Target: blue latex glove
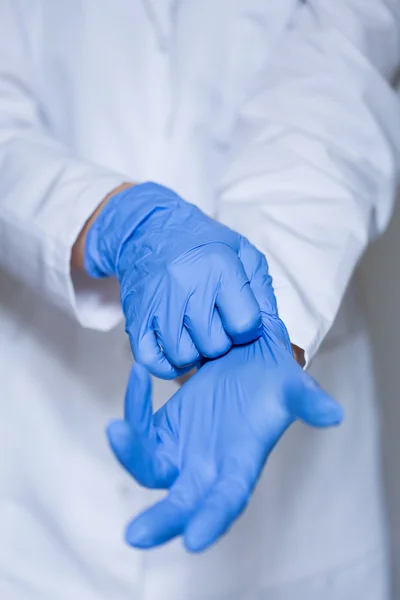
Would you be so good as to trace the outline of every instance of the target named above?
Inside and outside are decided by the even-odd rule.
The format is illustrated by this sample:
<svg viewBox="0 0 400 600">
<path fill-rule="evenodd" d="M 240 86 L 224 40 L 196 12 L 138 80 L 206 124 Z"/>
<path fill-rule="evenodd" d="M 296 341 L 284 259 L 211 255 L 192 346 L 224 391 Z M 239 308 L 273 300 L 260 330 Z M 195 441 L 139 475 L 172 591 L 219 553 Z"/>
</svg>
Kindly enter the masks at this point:
<svg viewBox="0 0 400 600">
<path fill-rule="evenodd" d="M 335 426 L 342 420 L 342 410 L 293 359 L 284 326 L 276 316 L 264 315 L 264 336 L 249 345 L 233 347 L 227 355 L 206 363 L 162 408 L 152 415 L 150 381 L 145 369 L 137 365 L 133 368 L 126 396 L 125 420 L 113 422 L 108 429 L 108 439 L 118 460 L 141 485 L 151 488 L 165 488 L 169 490 L 167 496 L 133 520 L 126 532 L 127 543 L 139 548 L 148 548 L 162 544 L 181 534 L 189 551 L 202 551 L 223 535 L 247 504 L 267 458 L 288 427 L 298 418 L 315 427 Z"/>
<path fill-rule="evenodd" d="M 85 248 L 85 268 L 92 277 L 116 276 L 120 283 L 122 305 L 126 320 L 126 327 L 136 361 L 146 366 L 151 373 L 162 378 L 174 378 L 198 362 L 201 356 L 214 358 L 230 350 L 232 343 L 245 343 L 261 335 L 260 307 L 249 284 L 247 265 L 257 263 L 258 267 L 253 273 L 263 290 L 260 294 L 261 300 L 273 310 L 275 302 L 266 264 L 262 255 L 244 238 L 206 215 L 196 207 L 186 202 L 169 189 L 147 182 L 117 194 L 107 203 L 88 232 Z"/>
</svg>

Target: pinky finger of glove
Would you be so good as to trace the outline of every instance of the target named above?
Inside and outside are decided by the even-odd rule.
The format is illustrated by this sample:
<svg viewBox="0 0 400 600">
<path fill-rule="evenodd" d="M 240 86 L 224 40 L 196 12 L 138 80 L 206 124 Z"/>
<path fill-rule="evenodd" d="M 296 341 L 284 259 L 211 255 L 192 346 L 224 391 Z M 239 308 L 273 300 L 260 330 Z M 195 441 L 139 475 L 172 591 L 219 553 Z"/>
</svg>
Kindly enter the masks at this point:
<svg viewBox="0 0 400 600">
<path fill-rule="evenodd" d="M 132 351 L 136 361 L 147 369 L 150 373 L 159 378 L 168 380 L 177 378 L 179 376 L 184 374 L 193 368 L 191 365 L 186 368 L 178 368 L 172 365 L 165 355 L 163 350 L 158 343 L 158 339 L 154 330 L 148 329 L 139 341 L 135 340 L 134 336 L 130 335 L 130 340 Z"/>
<path fill-rule="evenodd" d="M 191 464 L 190 468 L 184 469 L 179 476 L 166 497 L 142 513 L 129 524 L 126 534 L 126 543 L 139 548 L 149 548 L 161 545 L 184 533 L 190 519 L 206 497 L 212 483 L 208 478 L 209 474 L 202 471 L 203 462 Z"/>
<path fill-rule="evenodd" d="M 173 502 L 167 497 L 143 512 L 130 523 L 127 528 L 125 538 L 128 544 L 136 548 L 145 549 L 156 547 L 165 543 L 182 534 L 190 517 L 190 511 Z"/>
</svg>

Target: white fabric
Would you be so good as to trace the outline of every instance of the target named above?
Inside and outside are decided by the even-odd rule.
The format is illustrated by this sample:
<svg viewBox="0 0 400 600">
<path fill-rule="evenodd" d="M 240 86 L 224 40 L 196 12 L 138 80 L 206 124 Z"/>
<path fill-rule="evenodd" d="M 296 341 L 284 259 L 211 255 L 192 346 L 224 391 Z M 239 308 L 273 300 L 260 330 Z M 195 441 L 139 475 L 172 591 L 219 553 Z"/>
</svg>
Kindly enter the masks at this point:
<svg viewBox="0 0 400 600">
<path fill-rule="evenodd" d="M 197 2 L 193 0 L 96 0 L 0 0 L 0 453 L 0 597 L 10 600 L 85 600 L 137 598 L 141 600 L 306 600 L 389 599 L 386 536 L 380 489 L 378 434 L 369 346 L 353 289 L 342 300 L 354 268 L 369 240 L 384 229 L 391 213 L 400 165 L 400 106 L 390 86 L 400 49 L 400 10 L 397 0 L 222 0 Z M 69 273 L 70 247 L 87 218 L 108 191 L 127 179 L 163 183 L 245 234 L 265 252 L 270 262 L 280 311 L 292 338 L 313 359 L 311 371 L 346 407 L 346 424 L 327 433 L 295 426 L 275 451 L 246 514 L 214 549 L 201 556 L 187 556 L 178 542 L 151 553 L 132 552 L 120 539 L 127 518 L 154 499 L 154 494 L 138 488 L 116 465 L 105 443 L 104 428 L 109 419 L 120 414 L 126 376 L 131 358 L 121 324 L 117 286 Z M 174 383 L 156 382 L 156 404 L 164 402 L 174 390 Z"/>
</svg>

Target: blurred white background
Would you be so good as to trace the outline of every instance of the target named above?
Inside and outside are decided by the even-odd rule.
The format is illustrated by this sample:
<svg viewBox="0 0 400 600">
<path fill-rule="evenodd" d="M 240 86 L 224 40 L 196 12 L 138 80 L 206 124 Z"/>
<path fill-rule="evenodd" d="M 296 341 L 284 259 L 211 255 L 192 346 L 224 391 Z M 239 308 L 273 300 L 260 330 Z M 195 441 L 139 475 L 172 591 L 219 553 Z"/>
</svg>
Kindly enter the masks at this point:
<svg viewBox="0 0 400 600">
<path fill-rule="evenodd" d="M 390 530 L 394 561 L 393 567 L 395 592 L 394 598 L 400 598 L 400 431 L 400 230 L 400 202 L 398 202 L 397 209 L 388 231 L 369 251 L 362 264 L 358 275 L 364 295 L 370 332 L 372 336 L 378 382 L 378 397 L 382 411 L 382 429 L 383 457 L 385 470 L 387 497 L 390 521 Z"/>
</svg>

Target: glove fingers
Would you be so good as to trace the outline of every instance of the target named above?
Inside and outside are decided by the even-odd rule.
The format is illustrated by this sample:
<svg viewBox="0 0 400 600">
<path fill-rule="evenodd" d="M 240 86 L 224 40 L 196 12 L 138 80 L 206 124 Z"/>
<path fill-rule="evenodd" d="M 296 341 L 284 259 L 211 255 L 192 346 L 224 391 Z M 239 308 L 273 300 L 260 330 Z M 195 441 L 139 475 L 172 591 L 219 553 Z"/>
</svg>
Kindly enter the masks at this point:
<svg viewBox="0 0 400 600">
<path fill-rule="evenodd" d="M 182 534 L 190 517 L 190 511 L 177 504 L 171 502 L 169 498 L 166 498 L 151 507 L 137 517 L 128 525 L 125 538 L 128 544 L 137 548 L 150 548 L 158 546 L 167 542 L 177 536 Z"/>
<path fill-rule="evenodd" d="M 231 348 L 232 344 L 231 340 L 225 331 L 219 314 L 215 307 L 215 289 L 208 290 L 201 294 L 202 304 L 198 305 L 198 299 L 191 297 L 187 305 L 185 317 L 185 326 L 196 346 L 203 357 L 210 358 L 216 358 L 224 354 Z"/>
<path fill-rule="evenodd" d="M 211 484 L 206 482 L 206 477 L 199 466 L 192 465 L 183 471 L 171 489 L 167 497 L 145 511 L 131 522 L 127 529 L 126 540 L 130 545 L 141 548 L 148 548 L 158 546 L 171 540 L 175 537 L 183 533 L 195 509 L 204 498 Z"/>
<path fill-rule="evenodd" d="M 193 552 L 198 552 L 204 550 L 209 546 L 216 542 L 219 537 L 225 533 L 240 513 L 242 512 L 246 505 L 251 491 L 247 485 L 238 483 L 237 476 L 235 478 L 222 480 L 214 487 L 205 501 L 199 510 L 189 523 L 184 536 L 184 542 L 187 549 Z"/>
<path fill-rule="evenodd" d="M 249 279 L 251 288 L 259 304 L 263 321 L 264 329 L 272 331 L 277 338 L 291 354 L 292 352 L 289 335 L 283 323 L 278 317 L 278 310 L 271 276 L 270 275 L 267 261 L 264 255 L 255 248 L 247 239 L 242 237 L 240 246 L 239 255 Z"/>
<path fill-rule="evenodd" d="M 152 409 L 151 386 L 151 378 L 146 368 L 139 364 L 134 363 L 131 369 L 125 396 L 124 407 L 124 416 L 125 420 L 132 429 L 143 434 L 150 436 L 152 424 Z"/>
<path fill-rule="evenodd" d="M 191 367 L 184 369 L 175 368 L 169 361 L 160 346 L 155 331 L 151 329 L 147 329 L 145 333 L 139 341 L 135 341 L 132 336 L 130 339 L 132 351 L 136 361 L 148 369 L 153 375 L 162 379 L 173 379 L 187 372 Z"/>
<path fill-rule="evenodd" d="M 184 324 L 184 308 L 179 311 L 179 302 L 174 302 L 173 298 L 169 298 L 165 306 L 165 311 L 156 317 L 155 322 L 155 328 L 158 341 L 163 349 L 164 353 L 168 360 L 175 368 L 184 369 L 188 367 L 193 367 L 200 359 L 200 353 L 190 335 Z"/>
<path fill-rule="evenodd" d="M 222 467 L 211 489 L 187 526 L 184 538 L 184 542 L 187 549 L 194 552 L 202 551 L 215 542 L 224 534 L 244 509 L 251 495 L 253 489 L 260 475 L 267 456 L 274 445 L 273 441 L 266 443 L 255 437 L 246 440 L 237 447 L 232 449 L 231 455 L 224 460 Z"/>
<path fill-rule="evenodd" d="M 222 273 L 219 289 L 216 298 L 216 304 L 225 330 L 235 344 L 242 344 L 247 343 L 261 336 L 262 332 L 260 307 L 252 291 L 249 281 L 242 263 L 236 254 L 232 253 L 227 260 Z"/>
<path fill-rule="evenodd" d="M 301 371 L 298 383 L 290 386 L 287 392 L 286 397 L 287 406 L 290 413 L 296 418 L 303 420 L 305 423 L 315 427 L 323 427 L 334 426 L 340 424 L 344 417 L 343 408 L 328 394 L 324 391 L 312 377 L 305 372 Z"/>
<path fill-rule="evenodd" d="M 135 294 L 131 291 L 126 292 L 121 294 L 121 299 L 126 321 L 126 332 L 128 333 L 132 352 L 136 362 L 146 367 L 149 372 L 158 377 L 164 379 L 173 379 L 179 375 L 174 367 L 170 364 L 158 342 L 157 336 L 153 326 L 154 316 L 160 304 L 160 297 L 163 295 L 159 285 L 154 291 L 148 305 L 144 311 L 142 307 L 137 307 Z"/>
</svg>

